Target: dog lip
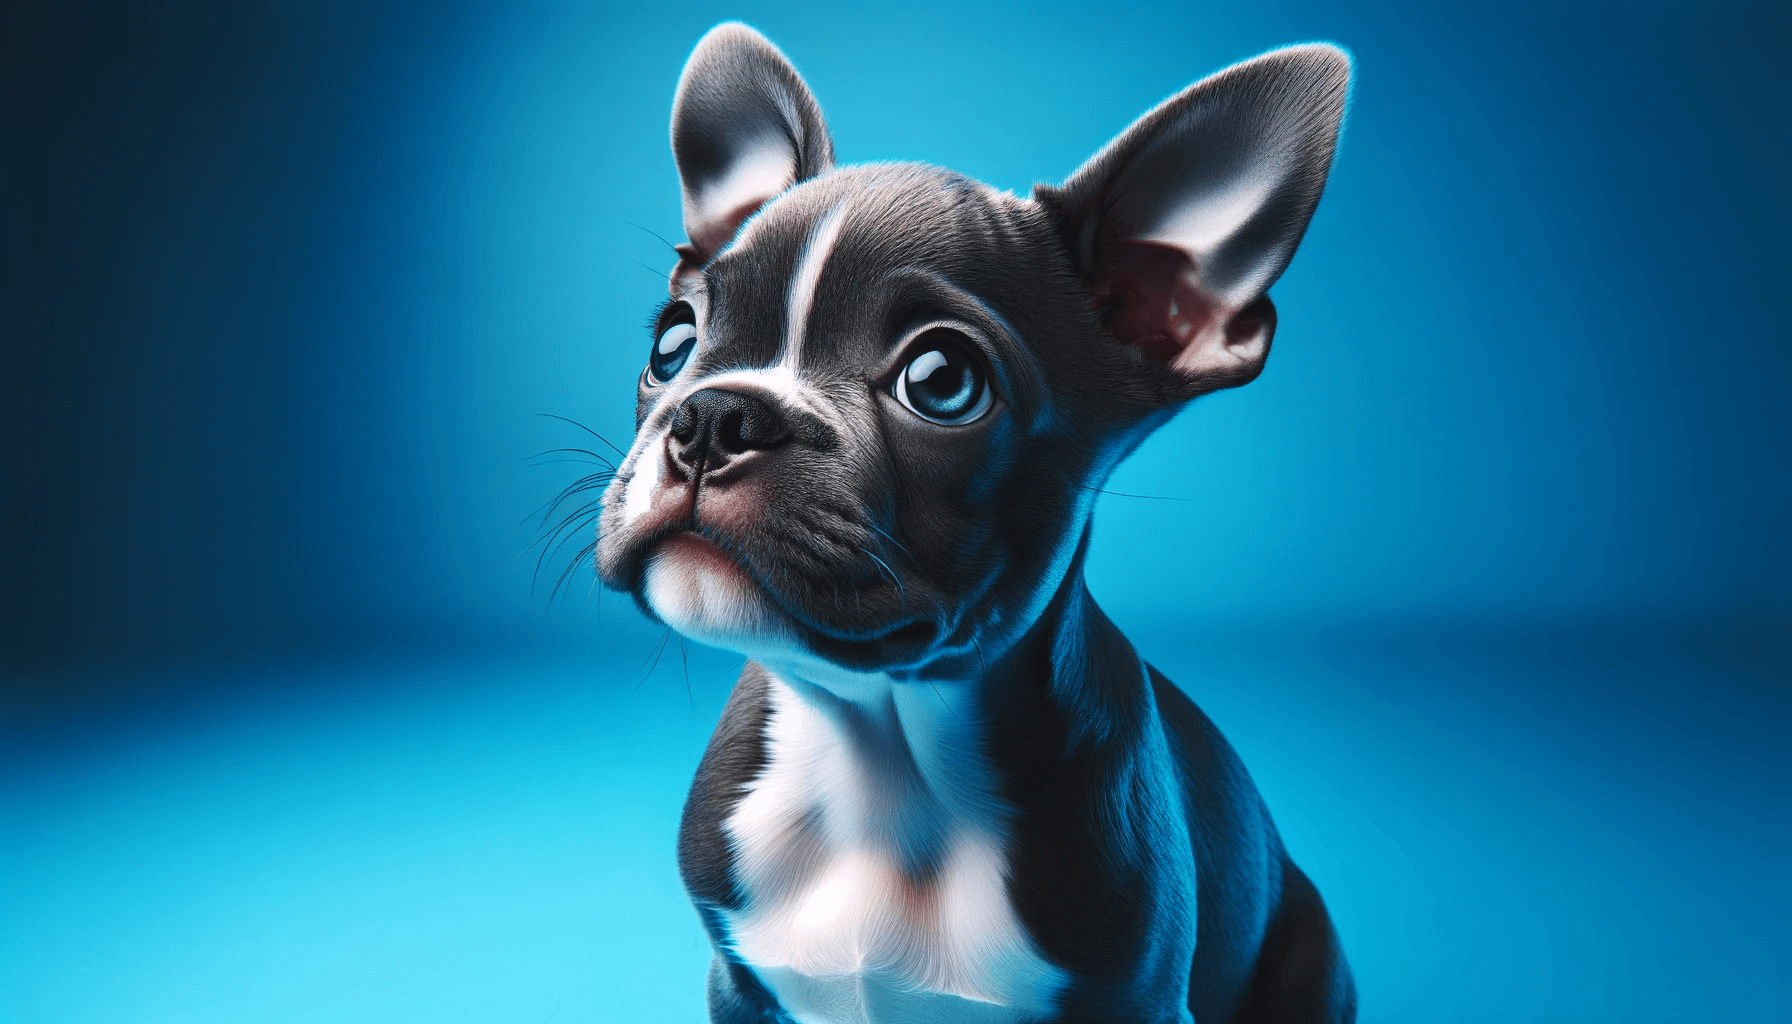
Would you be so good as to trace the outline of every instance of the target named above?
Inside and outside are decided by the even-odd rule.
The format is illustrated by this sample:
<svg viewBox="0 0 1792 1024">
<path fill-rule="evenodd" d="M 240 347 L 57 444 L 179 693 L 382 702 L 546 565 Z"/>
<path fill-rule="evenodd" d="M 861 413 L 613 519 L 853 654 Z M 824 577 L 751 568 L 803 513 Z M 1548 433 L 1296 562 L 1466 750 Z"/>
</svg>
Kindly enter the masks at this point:
<svg viewBox="0 0 1792 1024">
<path fill-rule="evenodd" d="M 620 589 L 640 595 L 646 582 L 646 568 L 658 557 L 668 554 L 679 554 L 705 562 L 721 570 L 741 574 L 758 585 L 758 578 L 745 563 L 730 554 L 728 546 L 690 520 L 668 522 L 633 543 L 627 558 L 627 569 L 621 575 L 628 583 Z"/>
<path fill-rule="evenodd" d="M 677 524 L 668 524 L 636 535 L 617 545 L 618 549 L 608 560 L 603 557 L 602 549 L 606 542 L 615 543 L 619 538 L 600 534 L 599 575 L 606 587 L 619 592 L 638 594 L 643 584 L 646 567 L 663 540 L 683 528 Z"/>
<path fill-rule="evenodd" d="M 813 652 L 844 667 L 868 670 L 918 663 L 940 634 L 939 624 L 929 618 L 913 618 L 867 632 L 823 624 L 789 606 L 746 561 L 731 554 L 725 537 L 713 536 L 712 530 L 688 521 L 667 524 L 639 543 L 634 558 L 636 586 L 632 588 L 639 596 L 646 566 L 656 558 L 668 554 L 706 562 L 719 571 L 742 575 L 778 613 L 805 637 L 805 645 Z"/>
<path fill-rule="evenodd" d="M 679 526 L 654 539 L 643 548 L 642 559 L 644 563 L 659 555 L 676 552 L 713 562 L 725 563 L 727 567 L 736 571 L 743 571 L 744 567 L 718 544 L 698 531 Z"/>
</svg>

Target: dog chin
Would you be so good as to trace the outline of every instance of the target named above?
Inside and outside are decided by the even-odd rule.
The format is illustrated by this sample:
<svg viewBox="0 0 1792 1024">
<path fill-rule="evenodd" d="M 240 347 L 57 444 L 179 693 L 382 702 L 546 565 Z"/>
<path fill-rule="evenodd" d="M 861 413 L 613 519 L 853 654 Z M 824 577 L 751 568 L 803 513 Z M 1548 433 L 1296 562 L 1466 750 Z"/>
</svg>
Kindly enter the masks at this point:
<svg viewBox="0 0 1792 1024">
<path fill-rule="evenodd" d="M 641 593 L 646 604 L 668 627 L 698 642 L 756 657 L 790 649 L 796 643 L 791 624 L 767 599 L 742 568 L 715 545 L 694 534 L 679 533 L 662 542 L 651 554 L 643 572 Z"/>
<path fill-rule="evenodd" d="M 935 624 L 924 621 L 903 622 L 875 636 L 845 639 L 801 624 L 771 602 L 749 574 L 715 544 L 693 533 L 676 533 L 653 549 L 645 565 L 639 592 L 644 603 L 662 622 L 679 633 L 702 644 L 737 652 L 764 664 L 819 683 L 876 676 L 892 668 L 912 664 L 924 655 L 938 632 Z"/>
</svg>

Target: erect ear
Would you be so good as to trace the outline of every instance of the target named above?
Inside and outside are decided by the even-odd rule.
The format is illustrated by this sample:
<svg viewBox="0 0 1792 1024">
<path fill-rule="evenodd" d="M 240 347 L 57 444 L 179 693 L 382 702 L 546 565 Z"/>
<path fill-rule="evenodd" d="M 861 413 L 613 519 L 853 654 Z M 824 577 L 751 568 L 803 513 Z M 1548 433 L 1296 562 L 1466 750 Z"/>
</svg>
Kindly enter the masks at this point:
<svg viewBox="0 0 1792 1024">
<path fill-rule="evenodd" d="M 700 266 L 730 241 L 741 224 L 768 200 L 791 185 L 827 170 L 833 163 L 832 144 L 819 107 L 803 80 L 781 52 L 759 33 L 741 23 L 724 23 L 706 32 L 685 65 L 675 97 L 671 126 L 671 141 L 682 184 L 684 225 L 689 245 L 680 247 L 682 268 Z"/>
<path fill-rule="evenodd" d="M 1287 267 L 1320 197 L 1332 160 L 1350 80 L 1350 58 L 1335 46 L 1312 44 L 1281 49 L 1230 67 L 1181 91 L 1139 119 L 1071 176 L 1061 188 L 1038 188 L 1035 196 L 1057 213 L 1086 285 L 1111 333 L 1175 375 L 1179 398 L 1247 383 L 1261 371 L 1275 327 L 1275 311 L 1265 292 Z"/>
</svg>

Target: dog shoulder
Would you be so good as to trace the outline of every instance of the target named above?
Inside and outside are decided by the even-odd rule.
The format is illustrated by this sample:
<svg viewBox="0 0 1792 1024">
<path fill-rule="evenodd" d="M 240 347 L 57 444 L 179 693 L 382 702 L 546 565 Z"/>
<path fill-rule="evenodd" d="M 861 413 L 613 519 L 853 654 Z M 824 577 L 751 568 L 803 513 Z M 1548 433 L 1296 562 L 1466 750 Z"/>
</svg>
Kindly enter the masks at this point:
<svg viewBox="0 0 1792 1024">
<path fill-rule="evenodd" d="M 1195 961 L 1190 976 L 1190 1002 L 1199 1019 L 1231 1019 L 1255 969 L 1257 956 L 1281 897 L 1287 858 L 1267 808 L 1242 762 L 1216 726 L 1183 691 L 1154 669 L 1149 670 L 1154 697 L 1180 778 L 1196 863 L 1199 910 Z"/>
<path fill-rule="evenodd" d="M 679 869 L 691 896 L 711 908 L 738 910 L 744 898 L 733 875 L 732 851 L 723 825 L 744 793 L 765 766 L 765 728 L 771 712 L 768 675 L 756 664 L 749 661 L 731 695 L 699 765 L 683 811 L 678 846 Z"/>
<path fill-rule="evenodd" d="M 1150 673 L 1153 695 L 1173 753 L 1186 780 L 1197 783 L 1195 794 L 1202 797 L 1203 808 L 1231 816 L 1254 816 L 1263 812 L 1263 805 L 1244 765 L 1220 731 L 1185 692 L 1152 666 Z"/>
</svg>

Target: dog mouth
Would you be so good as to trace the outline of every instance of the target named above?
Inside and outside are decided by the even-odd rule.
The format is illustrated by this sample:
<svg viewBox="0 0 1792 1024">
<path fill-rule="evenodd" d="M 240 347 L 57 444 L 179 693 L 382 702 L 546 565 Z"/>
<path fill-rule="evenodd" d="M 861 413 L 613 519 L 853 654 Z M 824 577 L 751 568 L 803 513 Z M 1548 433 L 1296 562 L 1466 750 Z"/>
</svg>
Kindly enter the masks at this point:
<svg viewBox="0 0 1792 1024">
<path fill-rule="evenodd" d="M 746 567 L 714 541 L 695 529 L 681 528 L 669 532 L 646 545 L 640 559 L 643 575 L 646 566 L 657 558 L 666 557 L 675 559 L 689 571 L 702 571 L 747 574 Z"/>
<path fill-rule="evenodd" d="M 908 615 L 893 623 L 881 616 L 873 623 L 829 622 L 792 605 L 750 560 L 734 550 L 729 538 L 700 527 L 681 526 L 663 531 L 640 546 L 631 592 L 644 612 L 692 638 L 753 656 L 795 646 L 848 670 L 867 671 L 912 665 L 921 662 L 940 636 L 940 624 L 927 617 Z"/>
</svg>

